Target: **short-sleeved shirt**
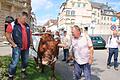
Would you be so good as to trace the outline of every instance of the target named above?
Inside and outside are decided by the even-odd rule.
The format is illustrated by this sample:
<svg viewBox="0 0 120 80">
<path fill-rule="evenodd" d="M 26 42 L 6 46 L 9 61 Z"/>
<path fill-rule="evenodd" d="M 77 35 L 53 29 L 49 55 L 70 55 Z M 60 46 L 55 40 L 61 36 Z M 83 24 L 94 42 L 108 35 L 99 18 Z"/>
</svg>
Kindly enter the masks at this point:
<svg viewBox="0 0 120 80">
<path fill-rule="evenodd" d="M 61 40 L 64 45 L 65 45 L 67 46 L 63 48 L 65 49 L 69 49 L 70 45 L 70 38 L 67 34 L 66 36 L 64 36 L 62 40 Z"/>
<path fill-rule="evenodd" d="M 119 37 L 116 36 L 115 38 L 112 34 L 110 37 L 109 35 L 108 41 L 106 45 L 107 48 L 118 48 L 119 46 L 120 45 L 116 42 L 120 40 Z"/>
<path fill-rule="evenodd" d="M 92 42 L 89 36 L 88 36 L 84 34 L 82 35 L 77 39 L 73 38 L 72 40 L 73 54 L 74 52 L 75 61 L 79 64 L 81 65 L 84 64 L 88 63 L 89 61 L 90 56 L 89 47 L 93 46 L 92 43 Z"/>
<path fill-rule="evenodd" d="M 25 25 L 20 24 L 22 28 L 22 46 L 21 50 L 25 50 L 28 49 L 28 45 L 27 34 L 26 30 Z M 11 24 L 8 24 L 6 31 L 7 32 L 13 33 L 12 32 L 13 28 Z"/>
</svg>

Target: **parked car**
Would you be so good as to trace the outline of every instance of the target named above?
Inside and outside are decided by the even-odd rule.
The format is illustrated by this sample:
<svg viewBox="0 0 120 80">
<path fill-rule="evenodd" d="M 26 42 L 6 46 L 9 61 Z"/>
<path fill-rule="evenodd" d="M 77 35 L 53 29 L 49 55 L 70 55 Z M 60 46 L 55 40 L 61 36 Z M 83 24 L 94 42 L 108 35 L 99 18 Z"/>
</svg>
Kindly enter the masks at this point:
<svg viewBox="0 0 120 80">
<path fill-rule="evenodd" d="M 92 41 L 94 49 L 95 48 L 105 48 L 106 44 L 105 40 L 100 36 L 90 36 L 90 37 Z"/>
</svg>

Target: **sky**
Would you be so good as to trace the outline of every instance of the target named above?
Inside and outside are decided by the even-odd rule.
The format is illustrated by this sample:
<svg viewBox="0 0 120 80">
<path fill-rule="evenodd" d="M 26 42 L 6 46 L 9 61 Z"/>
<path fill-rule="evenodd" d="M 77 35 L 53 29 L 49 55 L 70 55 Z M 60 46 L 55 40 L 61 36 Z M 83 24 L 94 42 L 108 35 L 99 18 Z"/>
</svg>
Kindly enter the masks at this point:
<svg viewBox="0 0 120 80">
<path fill-rule="evenodd" d="M 32 12 L 34 12 L 36 16 L 37 20 L 37 25 L 42 25 L 50 19 L 56 19 L 60 9 L 61 4 L 67 0 L 32 0 Z M 120 0 L 93 0 L 91 1 L 103 3 L 109 2 L 107 3 L 111 6 L 112 6 L 113 9 L 117 11 L 120 11 Z"/>
</svg>

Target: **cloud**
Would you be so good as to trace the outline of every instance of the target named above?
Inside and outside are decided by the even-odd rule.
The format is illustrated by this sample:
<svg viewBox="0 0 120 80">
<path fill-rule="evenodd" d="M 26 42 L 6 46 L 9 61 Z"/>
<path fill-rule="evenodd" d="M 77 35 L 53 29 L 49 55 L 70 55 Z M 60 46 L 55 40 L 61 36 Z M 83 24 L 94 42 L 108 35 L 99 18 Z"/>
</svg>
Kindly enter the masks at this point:
<svg viewBox="0 0 120 80">
<path fill-rule="evenodd" d="M 32 11 L 36 11 L 35 12 L 44 8 L 44 9 L 48 9 L 52 7 L 53 7 L 53 5 L 52 1 L 48 0 L 32 0 Z"/>
<path fill-rule="evenodd" d="M 40 17 L 42 18 L 37 17 L 37 23 L 38 25 L 42 25 L 46 23 L 50 18 L 51 20 L 51 18 L 50 14 L 47 14 L 47 15 Z"/>
<path fill-rule="evenodd" d="M 38 26 L 39 25 L 41 25 L 45 23 L 46 21 L 47 23 L 47 21 L 50 17 L 50 13 L 49 16 L 47 12 L 49 12 L 53 7 L 54 6 L 52 0 L 32 0 L 32 4 L 31 2 L 32 6 L 32 12 L 34 12 L 36 16 Z M 42 12 L 41 13 L 41 11 L 42 11 Z M 47 14 L 46 15 L 46 13 L 47 13 Z"/>
</svg>

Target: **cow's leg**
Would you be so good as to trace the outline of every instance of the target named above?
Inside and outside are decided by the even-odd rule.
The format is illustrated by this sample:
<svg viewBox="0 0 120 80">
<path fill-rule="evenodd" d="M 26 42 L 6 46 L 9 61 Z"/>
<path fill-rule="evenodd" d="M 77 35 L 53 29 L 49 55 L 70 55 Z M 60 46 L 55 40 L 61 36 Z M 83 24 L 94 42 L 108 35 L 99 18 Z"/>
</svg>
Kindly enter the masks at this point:
<svg viewBox="0 0 120 80">
<path fill-rule="evenodd" d="M 59 52 L 59 47 L 57 47 L 57 54 L 56 52 L 57 55 L 56 56 L 58 60 Z"/>
<path fill-rule="evenodd" d="M 51 80 L 56 80 L 55 71 L 55 61 L 52 65 L 51 63 L 52 75 L 51 76 Z"/>
<path fill-rule="evenodd" d="M 33 57 L 36 64 L 36 67 L 38 70 L 39 66 L 38 57 L 36 58 L 37 57 Z"/>
<path fill-rule="evenodd" d="M 39 66 L 42 73 L 44 72 L 44 65 L 42 63 L 42 55 L 39 55 L 40 59 L 40 65 Z"/>
</svg>

